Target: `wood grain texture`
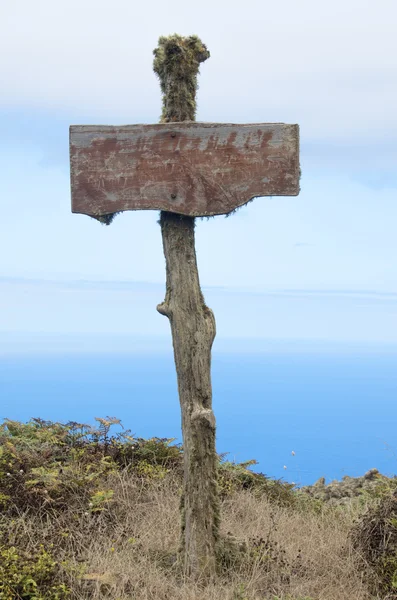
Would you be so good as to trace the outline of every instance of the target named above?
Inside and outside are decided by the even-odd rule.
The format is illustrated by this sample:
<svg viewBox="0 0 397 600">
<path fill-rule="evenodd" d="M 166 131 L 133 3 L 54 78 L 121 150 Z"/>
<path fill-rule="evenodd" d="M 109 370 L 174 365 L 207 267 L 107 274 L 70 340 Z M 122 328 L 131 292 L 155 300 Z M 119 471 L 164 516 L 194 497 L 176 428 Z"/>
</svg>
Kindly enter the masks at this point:
<svg viewBox="0 0 397 600">
<path fill-rule="evenodd" d="M 160 219 L 166 265 L 166 298 L 157 308 L 160 313 L 168 317 L 171 327 L 182 417 L 184 472 L 181 503 L 182 513 L 182 540 L 181 548 L 184 554 L 184 575 L 199 574 L 200 578 L 209 578 L 216 572 L 216 548 L 219 532 L 219 503 L 217 483 L 216 423 L 212 405 L 211 364 L 211 349 L 216 333 L 215 319 L 212 310 L 206 306 L 200 285 L 195 248 L 195 226 L 193 218 L 162 211 Z"/>
<path fill-rule="evenodd" d="M 127 210 L 163 210 L 190 216 L 210 216 L 228 213 L 257 196 L 282 195 L 297 195 L 299 191 L 299 126 L 279 123 L 242 125 L 209 123 L 183 122 L 151 125 L 101 126 L 70 126 L 70 144 L 72 212 L 96 216 Z"/>
</svg>

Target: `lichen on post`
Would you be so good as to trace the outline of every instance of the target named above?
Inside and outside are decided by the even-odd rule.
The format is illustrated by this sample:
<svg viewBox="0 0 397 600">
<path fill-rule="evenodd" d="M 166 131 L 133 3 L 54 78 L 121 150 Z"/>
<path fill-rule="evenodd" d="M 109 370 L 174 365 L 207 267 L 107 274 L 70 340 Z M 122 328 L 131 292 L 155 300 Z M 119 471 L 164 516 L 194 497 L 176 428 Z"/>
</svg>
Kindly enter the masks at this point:
<svg viewBox="0 0 397 600">
<path fill-rule="evenodd" d="M 217 457 L 215 445 L 215 419 L 212 406 L 211 367 L 211 350 L 216 331 L 214 315 L 206 305 L 200 286 L 195 249 L 194 218 L 162 211 L 160 221 L 166 265 L 166 296 L 164 302 L 157 307 L 158 311 L 170 319 L 181 409 L 184 456 L 184 481 L 181 505 L 182 517 L 181 553 L 185 574 L 204 581 L 210 579 L 216 574 L 216 558 L 219 524 L 219 506 L 217 484 Z M 159 76 L 163 99 L 162 122 L 195 121 L 198 66 L 210 56 L 206 47 L 197 36 L 183 37 L 176 35 L 160 38 L 158 48 L 154 50 L 154 71 Z"/>
</svg>

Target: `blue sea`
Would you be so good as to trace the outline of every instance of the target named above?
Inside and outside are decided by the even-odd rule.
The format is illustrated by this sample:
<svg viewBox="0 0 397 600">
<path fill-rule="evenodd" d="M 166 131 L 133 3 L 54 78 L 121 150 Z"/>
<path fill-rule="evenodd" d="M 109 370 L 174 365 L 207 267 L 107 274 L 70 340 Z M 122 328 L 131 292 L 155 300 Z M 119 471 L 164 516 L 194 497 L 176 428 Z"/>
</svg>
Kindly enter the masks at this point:
<svg viewBox="0 0 397 600">
<path fill-rule="evenodd" d="M 397 472 L 397 349 L 335 352 L 323 349 L 319 352 L 309 347 L 299 351 L 233 352 L 214 352 L 212 368 L 213 402 L 217 423 L 217 451 L 228 454 L 227 459 L 239 462 L 255 458 L 258 462 L 254 470 L 301 485 L 310 484 L 323 475 L 328 481 L 341 478 L 345 475 L 358 476 L 373 467 L 390 476 Z M 94 423 L 94 417 L 116 416 L 138 437 L 169 437 L 181 441 L 179 404 L 172 352 L 83 353 L 0 356 L 0 417 L 27 421 L 31 417 L 62 421 L 76 421 Z"/>
</svg>

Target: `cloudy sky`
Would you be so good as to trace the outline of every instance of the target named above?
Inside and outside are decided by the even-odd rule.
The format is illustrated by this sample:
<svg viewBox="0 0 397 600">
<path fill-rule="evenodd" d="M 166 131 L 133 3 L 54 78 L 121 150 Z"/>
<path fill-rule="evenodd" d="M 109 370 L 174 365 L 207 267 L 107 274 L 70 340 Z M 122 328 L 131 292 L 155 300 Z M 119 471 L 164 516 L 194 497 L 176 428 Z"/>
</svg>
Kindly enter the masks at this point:
<svg viewBox="0 0 397 600">
<path fill-rule="evenodd" d="M 155 211 L 120 214 L 110 228 L 70 211 L 68 128 L 70 124 L 157 123 L 161 109 L 160 87 L 152 71 L 152 52 L 159 36 L 177 32 L 184 35 L 198 34 L 209 48 L 212 57 L 201 67 L 197 120 L 215 122 L 276 122 L 299 123 L 301 134 L 302 191 L 298 197 L 259 198 L 229 219 L 221 217 L 197 223 L 197 249 L 201 279 L 209 303 L 216 309 L 219 338 L 288 338 L 397 343 L 397 110 L 397 5 L 395 0 L 335 0 L 331 2 L 285 0 L 269 3 L 258 0 L 203 0 L 199 5 L 180 0 L 141 2 L 130 0 L 0 0 L 0 165 L 0 331 L 5 335 L 28 333 L 95 333 L 168 334 L 168 323 L 155 312 L 155 304 L 162 299 L 165 275 L 160 232 Z"/>
</svg>

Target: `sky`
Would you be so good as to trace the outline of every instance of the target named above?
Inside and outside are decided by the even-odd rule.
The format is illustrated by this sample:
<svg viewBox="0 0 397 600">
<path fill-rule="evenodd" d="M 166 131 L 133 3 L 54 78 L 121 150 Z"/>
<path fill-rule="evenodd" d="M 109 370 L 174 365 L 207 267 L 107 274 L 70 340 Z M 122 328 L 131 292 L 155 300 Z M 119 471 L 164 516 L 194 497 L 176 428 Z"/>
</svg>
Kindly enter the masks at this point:
<svg viewBox="0 0 397 600">
<path fill-rule="evenodd" d="M 231 217 L 197 221 L 196 240 L 200 276 L 208 304 L 216 311 L 219 339 L 290 339 L 397 344 L 397 199 L 397 39 L 395 32 L 397 5 L 394 0 L 335 0 L 331 2 L 284 0 L 271 3 L 255 0 L 202 1 L 199 5 L 179 0 L 171 4 L 154 0 L 146 3 L 127 0 L 16 0 L 0 0 L 0 165 L 0 352 L 23 347 L 20 336 L 43 334 L 169 336 L 168 322 L 154 311 L 164 292 L 165 269 L 156 211 L 121 213 L 109 228 L 83 215 L 71 215 L 68 133 L 69 124 L 111 124 L 158 123 L 161 108 L 160 88 L 152 69 L 152 52 L 161 34 L 198 34 L 211 51 L 211 58 L 200 67 L 197 121 L 238 123 L 271 122 L 298 123 L 300 127 L 302 176 L 300 196 L 258 198 Z"/>
</svg>

